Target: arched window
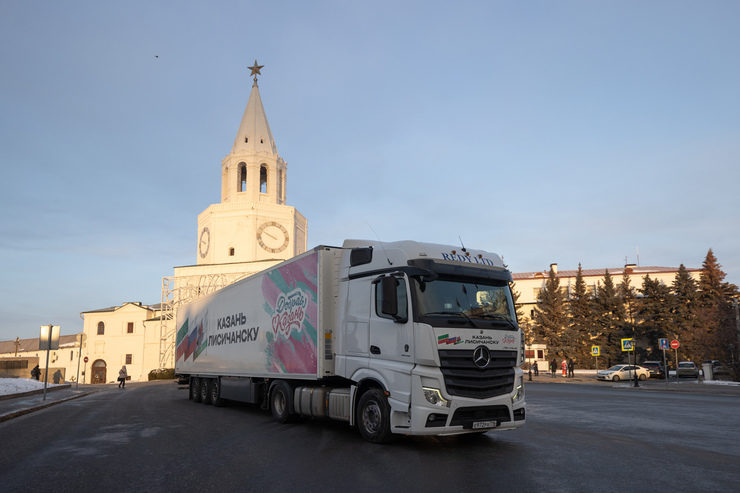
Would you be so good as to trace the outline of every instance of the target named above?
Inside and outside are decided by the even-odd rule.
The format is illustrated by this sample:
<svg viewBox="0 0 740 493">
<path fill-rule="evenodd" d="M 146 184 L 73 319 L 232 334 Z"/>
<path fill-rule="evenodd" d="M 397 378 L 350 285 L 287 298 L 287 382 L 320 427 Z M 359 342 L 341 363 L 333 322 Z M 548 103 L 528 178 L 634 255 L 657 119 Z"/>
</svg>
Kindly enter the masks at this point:
<svg viewBox="0 0 740 493">
<path fill-rule="evenodd" d="M 238 192 L 242 192 L 246 191 L 247 175 L 246 163 L 239 163 L 239 181 Z"/>
<path fill-rule="evenodd" d="M 97 335 L 104 335 L 104 322 L 100 321 L 97 326 Z"/>
<path fill-rule="evenodd" d="M 268 181 L 267 167 L 263 164 L 260 169 L 260 193 L 267 193 L 267 184 L 268 186 L 267 179 Z"/>
</svg>

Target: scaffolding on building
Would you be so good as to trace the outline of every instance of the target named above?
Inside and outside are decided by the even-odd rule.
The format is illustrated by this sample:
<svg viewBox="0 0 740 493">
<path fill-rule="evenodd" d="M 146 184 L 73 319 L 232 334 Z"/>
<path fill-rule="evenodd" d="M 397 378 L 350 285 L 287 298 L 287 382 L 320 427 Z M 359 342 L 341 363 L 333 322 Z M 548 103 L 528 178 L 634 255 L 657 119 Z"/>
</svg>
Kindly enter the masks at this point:
<svg viewBox="0 0 740 493">
<path fill-rule="evenodd" d="M 176 317 L 178 308 L 182 305 L 212 293 L 228 285 L 238 281 L 254 273 L 255 272 L 238 272 L 234 273 L 220 273 L 180 276 L 163 277 L 161 295 L 160 338 L 159 359 L 160 368 L 174 368 L 175 358 Z"/>
</svg>

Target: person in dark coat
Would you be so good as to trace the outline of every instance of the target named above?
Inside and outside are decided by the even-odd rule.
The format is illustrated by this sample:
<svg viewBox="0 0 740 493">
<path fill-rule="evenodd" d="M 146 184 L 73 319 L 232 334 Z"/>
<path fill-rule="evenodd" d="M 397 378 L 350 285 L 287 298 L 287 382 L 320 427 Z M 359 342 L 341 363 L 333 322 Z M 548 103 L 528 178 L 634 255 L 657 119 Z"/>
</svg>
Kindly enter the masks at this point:
<svg viewBox="0 0 740 493">
<path fill-rule="evenodd" d="M 568 377 L 573 378 L 574 376 L 574 363 L 572 359 L 573 358 L 569 358 L 567 363 L 568 369 Z"/>
<path fill-rule="evenodd" d="M 31 376 L 38 381 L 40 377 L 40 373 L 39 365 L 36 365 L 31 371 Z"/>
<path fill-rule="evenodd" d="M 550 364 L 551 376 L 552 377 L 554 378 L 556 374 L 557 368 L 557 363 L 556 359 L 553 358 Z"/>
<path fill-rule="evenodd" d="M 534 372 L 535 376 L 538 376 L 539 374 L 538 363 L 539 362 L 535 361 L 533 367 Z"/>
</svg>

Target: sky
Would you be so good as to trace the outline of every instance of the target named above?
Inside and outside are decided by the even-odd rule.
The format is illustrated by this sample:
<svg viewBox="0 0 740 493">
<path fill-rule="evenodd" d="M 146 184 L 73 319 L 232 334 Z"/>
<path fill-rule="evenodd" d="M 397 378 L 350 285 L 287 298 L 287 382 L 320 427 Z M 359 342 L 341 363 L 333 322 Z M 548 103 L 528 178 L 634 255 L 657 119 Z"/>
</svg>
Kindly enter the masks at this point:
<svg viewBox="0 0 740 493">
<path fill-rule="evenodd" d="M 545 270 L 555 261 L 560 269 L 621 267 L 625 264 L 699 267 L 711 247 L 731 282 L 740 283 L 740 62 L 740 1 L 372 1 L 221 1 L 73 2 L 7 0 L 0 4 L 0 340 L 38 336 L 40 324 L 59 324 L 63 335 L 82 331 L 81 312 L 130 302 L 159 303 L 162 277 L 173 275 L 173 267 L 196 263 L 197 214 L 220 199 L 220 162 L 230 151 L 252 86 L 248 67 L 256 60 L 264 66 L 258 86 L 279 154 L 288 162 L 287 201 L 308 218 L 308 246 L 341 244 L 345 238 L 428 241 L 499 252 L 513 272 Z"/>
</svg>

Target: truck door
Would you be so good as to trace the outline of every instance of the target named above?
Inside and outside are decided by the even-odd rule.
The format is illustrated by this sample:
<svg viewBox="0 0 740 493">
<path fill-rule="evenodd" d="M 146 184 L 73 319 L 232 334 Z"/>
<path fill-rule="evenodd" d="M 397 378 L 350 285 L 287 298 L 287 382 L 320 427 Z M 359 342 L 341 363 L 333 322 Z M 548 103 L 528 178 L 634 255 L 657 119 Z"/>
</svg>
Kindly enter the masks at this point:
<svg viewBox="0 0 740 493">
<path fill-rule="evenodd" d="M 410 299 L 406 275 L 400 274 L 380 276 L 373 281 L 372 302 L 369 321 L 370 367 L 380 372 L 389 384 L 392 398 L 406 403 L 410 402 L 411 373 L 413 366 L 413 335 Z M 396 297 L 391 304 L 387 303 L 390 297 Z"/>
<path fill-rule="evenodd" d="M 341 354 L 337 354 L 340 360 L 340 367 L 344 369 L 344 375 L 350 378 L 357 369 L 365 368 L 369 366 L 368 356 L 369 352 L 369 333 L 370 301 L 372 294 L 372 288 L 371 279 L 366 277 L 348 281 L 348 289 L 344 325 L 345 329 L 342 338 Z"/>
</svg>

